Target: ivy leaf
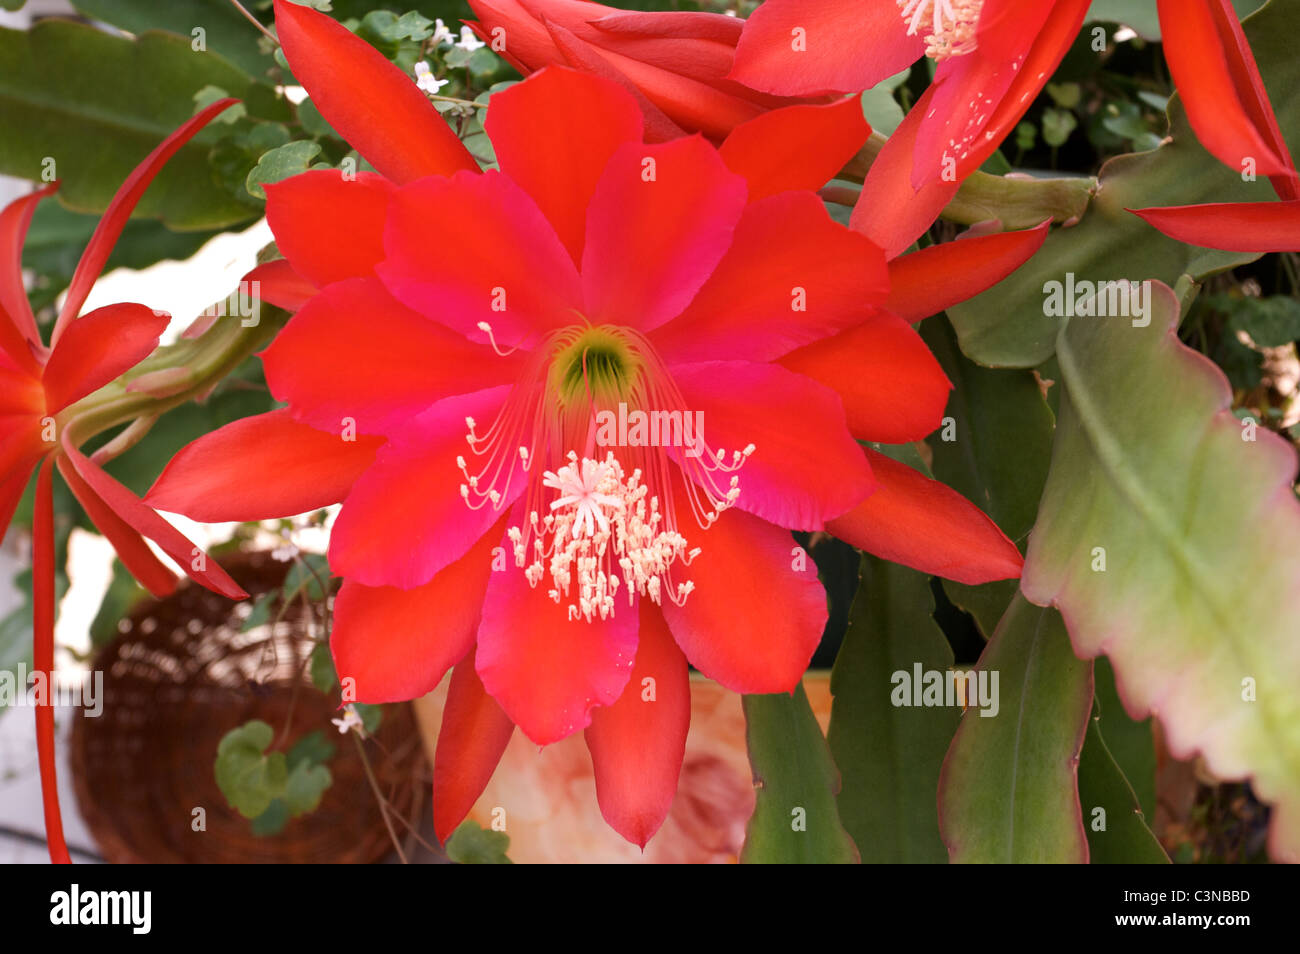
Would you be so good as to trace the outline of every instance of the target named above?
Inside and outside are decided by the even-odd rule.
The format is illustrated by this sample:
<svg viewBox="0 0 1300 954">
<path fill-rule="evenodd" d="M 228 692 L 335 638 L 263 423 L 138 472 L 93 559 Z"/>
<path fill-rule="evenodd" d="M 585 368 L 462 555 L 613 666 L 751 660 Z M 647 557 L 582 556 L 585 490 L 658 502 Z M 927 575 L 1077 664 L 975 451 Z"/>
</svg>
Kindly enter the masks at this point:
<svg viewBox="0 0 1300 954">
<path fill-rule="evenodd" d="M 262 155 L 255 168 L 250 171 L 246 180 L 247 191 L 256 198 L 265 200 L 266 196 L 263 186 L 279 182 L 308 170 L 313 160 L 322 150 L 321 144 L 307 140 L 300 140 L 287 143 L 271 150 Z"/>
<path fill-rule="evenodd" d="M 903 672 L 911 678 L 916 664 L 924 670 L 944 672 L 953 665 L 953 652 L 932 617 L 933 603 L 928 577 L 910 569 L 865 555 L 861 565 L 861 583 L 851 611 L 849 626 L 832 671 L 831 688 L 834 699 L 826 741 L 843 778 L 837 806 L 844 826 L 855 842 L 864 863 L 942 863 L 948 860 L 936 820 L 935 803 L 941 765 L 960 718 L 957 708 L 894 705 L 894 673 Z"/>
<path fill-rule="evenodd" d="M 1215 202 L 1270 201 L 1276 198 L 1266 177 L 1246 183 L 1239 172 L 1226 168 L 1200 146 L 1188 122 L 1178 96 L 1170 104 L 1170 140 L 1154 151 L 1120 156 L 1102 166 L 1099 188 L 1078 226 L 1053 230 L 1038 253 L 1007 279 L 982 294 L 947 310 L 965 354 L 981 364 L 994 367 L 1035 367 L 1050 357 L 1064 318 L 1045 313 L 1046 283 L 1065 280 L 1067 272 L 1089 282 L 1154 279 L 1173 285 L 1185 274 L 1195 281 L 1258 258 L 1256 254 L 1225 252 L 1192 247 L 1165 237 L 1125 209 Z M 1243 25 L 1268 90 L 1300 89 L 1300 57 L 1295 56 L 1293 38 L 1300 30 L 1300 5 L 1271 2 Z M 1289 141 L 1300 141 L 1300 96 L 1278 97 L 1274 104 L 1282 133 Z"/>
<path fill-rule="evenodd" d="M 300 596 L 305 589 L 306 598 L 313 602 L 319 602 L 325 599 L 331 573 L 327 557 L 321 554 L 305 553 L 289 569 L 282 588 L 286 602 Z"/>
<path fill-rule="evenodd" d="M 328 767 L 303 760 L 297 763 L 289 772 L 285 787 L 283 799 L 291 817 L 295 817 L 315 810 L 319 805 L 325 792 L 332 784 L 332 775 Z"/>
<path fill-rule="evenodd" d="M 451 861 L 461 864 L 513 864 L 507 855 L 510 839 L 506 833 L 484 829 L 472 820 L 467 819 L 454 830 L 445 846 L 446 854 Z"/>
<path fill-rule="evenodd" d="M 330 693 L 338 684 L 337 675 L 330 650 L 327 644 L 321 643 L 313 649 L 309 663 L 309 676 L 314 686 L 323 693 Z"/>
<path fill-rule="evenodd" d="M 1244 331 L 1258 348 L 1271 348 L 1284 346 L 1300 339 L 1300 300 L 1284 295 L 1271 296 L 1262 298 L 1224 295 L 1215 295 L 1204 298 L 1204 304 L 1227 316 L 1229 321 L 1228 327 L 1230 331 Z"/>
<path fill-rule="evenodd" d="M 228 732 L 220 741 L 214 768 L 217 783 L 227 801 L 246 818 L 253 819 L 263 814 L 274 800 L 284 792 L 288 777 L 285 755 L 279 752 L 266 752 L 274 737 L 271 726 L 259 720 L 253 720 Z"/>
<path fill-rule="evenodd" d="M 300 764 L 315 765 L 323 764 L 333 758 L 337 750 L 335 745 L 329 741 L 322 730 L 317 730 L 303 736 L 290 750 L 287 756 L 287 766 L 292 771 L 297 768 Z"/>
<path fill-rule="evenodd" d="M 1179 302 L 1170 288 L 1155 285 L 1149 326 L 1099 320 L 1072 320 L 1056 343 L 1063 395 L 1052 464 L 1025 565 L 1021 588 L 1030 600 L 1058 607 L 1067 616 L 1076 653 L 1088 659 L 1106 652 L 1131 717 L 1157 714 L 1171 752 L 1181 759 L 1200 751 L 1210 772 L 1225 780 L 1252 776 L 1256 795 L 1273 804 L 1269 851 L 1279 860 L 1300 860 L 1300 657 L 1294 644 L 1300 611 L 1300 506 L 1292 486 L 1297 467 L 1295 449 L 1268 430 L 1244 425 L 1230 412 L 1231 393 L 1219 369 L 1177 340 Z"/>
<path fill-rule="evenodd" d="M 1077 801 L 1077 765 L 1092 704 L 1092 666 L 1075 658 L 1061 616 L 1053 610 L 1038 608 L 1017 594 L 984 651 L 976 669 L 987 674 L 998 712 L 970 708 L 965 712 L 945 760 L 939 792 L 940 826 L 953 863 L 1082 863 L 1088 859 L 1088 845 Z"/>
<path fill-rule="evenodd" d="M 271 801 L 266 810 L 251 821 L 250 828 L 253 835 L 260 837 L 267 837 L 279 834 L 283 831 L 290 819 L 290 812 L 284 798 L 276 798 Z"/>
<path fill-rule="evenodd" d="M 858 853 L 839 816 L 836 800 L 840 785 L 839 775 L 801 682 L 792 694 L 745 695 L 742 700 L 747 726 L 746 737 L 757 796 L 740 861 L 746 863 L 857 863 Z"/>
</svg>

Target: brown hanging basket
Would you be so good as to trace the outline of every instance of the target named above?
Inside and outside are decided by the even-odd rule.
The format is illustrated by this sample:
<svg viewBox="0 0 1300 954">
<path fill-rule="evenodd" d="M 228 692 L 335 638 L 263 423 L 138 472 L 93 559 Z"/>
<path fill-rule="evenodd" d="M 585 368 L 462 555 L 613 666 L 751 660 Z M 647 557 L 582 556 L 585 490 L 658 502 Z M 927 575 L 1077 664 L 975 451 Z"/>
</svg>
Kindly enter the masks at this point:
<svg viewBox="0 0 1300 954">
<path fill-rule="evenodd" d="M 353 739 L 338 734 L 330 719 L 338 715 L 336 693 L 328 697 L 310 685 L 305 664 L 314 645 L 302 605 L 297 599 L 278 623 L 240 632 L 252 603 L 233 603 L 196 585 L 185 583 L 169 599 L 142 601 L 119 625 L 120 635 L 96 656 L 94 668 L 103 672 L 103 711 L 96 719 L 77 711 L 71 735 L 71 765 L 79 807 L 105 859 L 114 863 L 372 863 L 388 855 L 393 845 Z M 328 765 L 334 779 L 316 811 L 291 820 L 277 836 L 254 836 L 249 822 L 228 805 L 216 783 L 213 769 L 218 743 L 225 733 L 251 719 L 260 719 L 276 729 L 276 749 L 286 748 L 311 731 L 324 730 L 337 749 Z M 381 791 L 395 811 L 416 825 L 429 775 L 409 704 L 387 705 L 379 732 L 364 744 Z M 253 597 L 280 588 L 289 567 L 262 553 L 223 555 L 221 563 Z M 203 809 L 205 830 L 195 831 L 198 808 Z M 395 822 L 399 838 L 407 835 L 403 824 Z"/>
</svg>

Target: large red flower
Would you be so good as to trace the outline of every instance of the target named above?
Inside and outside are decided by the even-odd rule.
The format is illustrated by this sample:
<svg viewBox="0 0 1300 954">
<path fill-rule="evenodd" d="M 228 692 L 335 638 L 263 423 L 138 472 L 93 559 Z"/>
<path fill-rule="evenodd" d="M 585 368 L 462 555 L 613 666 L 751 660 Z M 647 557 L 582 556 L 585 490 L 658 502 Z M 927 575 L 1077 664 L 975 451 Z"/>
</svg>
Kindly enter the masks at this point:
<svg viewBox="0 0 1300 954">
<path fill-rule="evenodd" d="M 892 559 L 971 583 L 1018 575 L 1020 554 L 979 510 L 947 488 L 856 443 L 916 441 L 938 426 L 950 384 L 910 325 L 978 278 L 939 291 L 922 255 L 891 286 L 883 253 L 867 239 L 833 222 L 814 192 L 868 135 L 855 102 L 777 111 L 740 126 L 719 150 L 698 136 L 647 145 L 638 102 L 617 83 L 555 67 L 493 97 L 486 124 L 501 169 L 477 174 L 449 147 L 415 167 L 392 157 L 433 154 L 410 130 L 431 130 L 407 94 L 415 85 L 326 16 L 280 3 L 277 23 L 288 60 L 335 128 L 363 149 L 384 176 L 311 172 L 268 188 L 268 218 L 294 273 L 319 288 L 263 356 L 269 385 L 289 409 L 235 423 L 192 444 L 170 464 L 147 499 L 156 506 L 210 520 L 278 516 L 343 499 L 331 542 L 331 565 L 345 580 L 335 605 L 334 661 L 364 702 L 406 699 L 431 691 L 455 665 L 435 766 L 435 822 L 445 837 L 481 792 L 515 725 L 541 745 L 586 729 L 604 816 L 626 837 L 643 845 L 661 823 L 675 790 L 689 714 L 687 662 L 737 692 L 788 692 L 804 671 L 826 621 L 825 592 L 788 531 L 828 529 Z M 828 109 L 856 131 L 827 154 L 789 147 L 791 127 L 822 122 Z M 973 273 L 986 279 L 1042 232 L 965 245 Z M 340 102 L 346 94 L 368 105 L 363 114 Z"/>
<path fill-rule="evenodd" d="M 162 596 L 174 590 L 175 576 L 150 550 L 144 538 L 153 540 L 197 581 L 221 594 L 242 599 L 245 591 L 173 527 L 77 449 L 78 442 L 92 435 L 80 432 L 77 403 L 132 368 L 153 351 L 169 318 L 143 305 L 125 302 L 79 314 L 135 205 L 166 161 L 211 119 L 234 103 L 225 99 L 205 109 L 170 135 L 132 172 L 112 200 L 79 261 L 48 346 L 43 343 L 22 280 L 21 250 L 37 202 L 56 188 L 54 184 L 20 198 L 0 212 L 0 401 L 0 525 L 7 527 L 33 472 L 37 470 L 33 544 L 34 670 L 49 683 L 53 673 L 55 586 L 52 478 L 56 466 L 96 527 L 111 541 L 124 564 L 149 592 Z M 45 704 L 36 709 L 37 742 L 50 857 L 57 862 L 69 861 L 60 818 L 55 771 L 53 709 Z"/>
</svg>

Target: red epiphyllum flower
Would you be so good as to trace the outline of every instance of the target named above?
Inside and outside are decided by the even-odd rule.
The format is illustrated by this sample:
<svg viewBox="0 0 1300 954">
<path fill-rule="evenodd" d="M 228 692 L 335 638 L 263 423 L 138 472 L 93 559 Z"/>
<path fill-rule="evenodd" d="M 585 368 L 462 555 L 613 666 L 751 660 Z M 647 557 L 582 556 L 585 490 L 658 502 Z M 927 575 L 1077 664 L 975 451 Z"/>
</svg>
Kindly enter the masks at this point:
<svg viewBox="0 0 1300 954">
<path fill-rule="evenodd" d="M 0 212 L 0 370 L 5 405 L 0 430 L 0 522 L 7 527 L 33 471 L 37 469 L 33 543 L 34 669 L 50 685 L 53 673 L 55 603 L 52 474 L 56 466 L 97 528 L 110 540 L 124 564 L 147 590 L 161 597 L 175 589 L 174 575 L 151 551 L 144 538 L 153 540 L 197 581 L 222 595 L 244 599 L 244 591 L 167 522 L 76 448 L 75 403 L 128 371 L 153 351 L 170 318 L 138 303 L 112 304 L 80 316 L 80 311 L 138 200 L 162 166 L 208 122 L 235 102 L 227 99 L 206 108 L 174 132 L 137 167 L 114 196 L 78 264 L 47 348 L 43 343 L 22 281 L 21 248 L 37 202 L 56 188 L 54 184 L 16 200 Z M 53 708 L 43 704 L 36 709 L 37 742 L 48 845 L 53 862 L 70 861 L 63 836 L 55 776 Z"/>
<path fill-rule="evenodd" d="M 661 824 L 676 787 L 689 710 L 687 662 L 737 692 L 789 692 L 804 671 L 826 622 L 825 592 L 788 530 L 830 529 L 900 561 L 971 583 L 1017 576 L 1021 555 L 980 511 L 949 489 L 860 447 L 855 440 L 915 441 L 938 426 L 950 384 L 907 320 L 945 300 L 924 282 L 920 258 L 895 299 L 880 249 L 832 220 L 814 193 L 869 133 L 855 102 L 781 110 L 740 127 L 719 151 L 698 136 L 647 145 L 638 102 L 615 82 L 553 67 L 494 97 L 486 121 L 501 171 L 468 171 L 454 151 L 420 167 L 425 177 L 307 173 L 268 188 L 268 217 L 293 272 L 320 289 L 263 354 L 269 386 L 289 409 L 235 423 L 190 445 L 173 460 L 147 499 L 157 506 L 207 520 L 278 516 L 344 500 L 331 540 L 331 565 L 345 580 L 336 602 L 332 648 L 340 675 L 354 679 L 359 701 L 403 700 L 429 692 L 455 666 L 435 764 L 435 823 L 445 838 L 479 795 L 516 724 L 541 745 L 585 728 L 604 816 L 624 836 L 642 845 Z M 354 74 L 347 65 L 354 45 L 327 16 L 278 3 L 286 56 L 319 104 L 345 88 L 370 109 L 325 116 L 350 141 L 357 122 L 376 156 L 396 155 L 408 134 L 406 101 L 383 94 L 408 79 L 393 67 Z M 789 147 L 790 127 L 821 122 L 835 109 L 858 133 L 828 156 Z M 972 239 L 963 254 L 987 278 L 1042 238 L 1040 230 L 994 244 Z M 441 222 L 474 223 L 443 244 Z"/>
</svg>

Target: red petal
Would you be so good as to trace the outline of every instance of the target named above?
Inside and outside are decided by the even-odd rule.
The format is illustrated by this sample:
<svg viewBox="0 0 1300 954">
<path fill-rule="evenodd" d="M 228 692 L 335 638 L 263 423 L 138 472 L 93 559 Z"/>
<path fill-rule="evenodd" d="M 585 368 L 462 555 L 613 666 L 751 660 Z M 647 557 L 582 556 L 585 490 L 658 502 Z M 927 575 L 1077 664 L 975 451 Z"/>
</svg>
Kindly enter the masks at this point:
<svg viewBox="0 0 1300 954">
<path fill-rule="evenodd" d="M 428 175 L 448 176 L 459 170 L 479 171 L 477 163 L 411 77 L 403 73 L 374 48 L 329 17 L 288 0 L 275 0 L 276 31 L 292 70 L 328 123 L 382 174 L 400 185 Z"/>
<path fill-rule="evenodd" d="M 703 531 L 685 526 L 679 527 L 692 545 L 702 550 L 682 575 L 696 586 L 680 608 L 665 600 L 662 609 L 674 638 L 692 665 L 727 688 L 744 693 L 790 692 L 800 679 L 820 641 L 828 615 L 825 591 L 818 580 L 815 564 L 788 532 L 734 508 L 723 513 L 712 527 Z M 689 515 L 689 504 L 679 499 L 676 512 Z"/>
<path fill-rule="evenodd" d="M 615 615 L 603 621 L 570 620 L 566 604 L 556 604 L 547 594 L 549 577 L 534 589 L 512 561 L 510 567 L 492 575 L 484 602 L 475 663 L 484 686 L 516 725 L 535 743 L 546 746 L 590 725 L 593 707 L 611 705 L 620 697 L 628 680 L 637 648 L 637 610 L 620 597 Z"/>
<path fill-rule="evenodd" d="M 747 199 L 744 179 L 728 171 L 714 148 L 698 136 L 655 145 L 628 144 L 621 147 L 608 164 L 591 202 L 581 271 L 588 317 L 593 323 L 610 322 L 650 330 L 679 314 L 697 293 L 726 252 Z"/>
<path fill-rule="evenodd" d="M 1300 250 L 1300 201 L 1212 204 L 1129 210 L 1169 237 L 1196 246 L 1242 252 L 1279 252 Z"/>
<path fill-rule="evenodd" d="M 46 365 L 43 377 L 48 413 L 53 414 L 115 379 L 138 364 L 153 352 L 171 317 L 139 304 L 121 303 L 98 308 L 70 323 Z"/>
<path fill-rule="evenodd" d="M 47 457 L 38 474 L 34 508 L 33 577 L 33 670 L 44 675 L 48 692 L 52 686 L 54 674 L 55 568 L 51 461 Z M 71 864 L 65 841 L 58 795 L 53 704 L 37 705 L 35 713 L 36 737 L 46 836 L 51 862 Z"/>
<path fill-rule="evenodd" d="M 66 298 L 58 317 L 52 337 L 51 347 L 57 344 L 67 324 L 79 314 L 93 285 L 102 272 L 115 244 L 137 203 L 166 162 L 211 120 L 238 101 L 233 99 L 222 99 L 200 111 L 171 134 L 142 161 L 125 180 L 109 204 L 80 259 L 70 283 Z"/>
<path fill-rule="evenodd" d="M 781 95 L 800 95 L 828 91 L 847 93 L 863 91 L 904 69 L 923 55 L 925 44 L 921 36 L 908 36 L 899 8 L 892 2 L 853 3 L 842 0 L 767 0 L 746 20 L 731 78 L 754 88 Z M 797 49 L 801 39 L 806 49 Z"/>
<path fill-rule="evenodd" d="M 401 427 L 440 399 L 511 381 L 524 355 L 501 357 L 398 303 L 377 279 L 339 281 L 319 293 L 291 320 L 262 355 L 267 382 L 277 399 L 290 403 L 295 418 L 320 429 L 338 432 L 350 419 L 362 433 L 386 433 Z"/>
<path fill-rule="evenodd" d="M 65 431 L 62 448 L 78 474 L 107 506 L 136 531 L 152 540 L 194 580 L 217 593 L 237 600 L 247 598 L 247 594 L 224 570 L 151 508 L 71 445 Z"/>
<path fill-rule="evenodd" d="M 319 287 L 347 278 L 373 275 L 375 265 L 384 259 L 383 234 L 388 201 L 396 190 L 391 182 L 373 173 L 359 173 L 349 180 L 336 170 L 308 171 L 267 187 L 267 219 L 275 236 L 277 246 L 297 274 Z"/>
<path fill-rule="evenodd" d="M 808 192 L 789 192 L 752 203 L 744 210 L 727 253 L 683 313 L 656 330 L 650 337 L 666 363 L 723 359 L 770 360 L 859 323 L 870 306 L 884 301 L 890 284 L 882 251 L 866 238 L 834 222 L 816 196 Z"/>
<path fill-rule="evenodd" d="M 258 266 L 244 276 L 243 281 L 251 286 L 253 297 L 290 312 L 296 312 L 317 293 L 317 287 L 295 271 L 287 260 L 281 259 Z"/>
<path fill-rule="evenodd" d="M 890 291 L 886 309 L 907 321 L 914 323 L 976 296 L 1006 278 L 1037 252 L 1047 237 L 1050 221 L 1031 229 L 966 237 L 925 248 L 894 259 L 889 265 Z"/>
<path fill-rule="evenodd" d="M 333 628 L 330 643 L 339 677 L 354 679 L 357 701 L 365 703 L 404 701 L 433 692 L 451 666 L 463 658 L 472 649 L 496 549 L 501 546 L 506 523 L 503 519 L 483 536 L 466 555 L 439 572 L 427 584 L 408 590 L 386 587 L 371 588 L 347 579 L 336 597 Z"/>
<path fill-rule="evenodd" d="M 871 239 L 885 251 L 887 258 L 892 259 L 904 252 L 936 219 L 955 194 L 960 184 L 955 178 L 951 181 L 941 177 L 933 180 L 918 190 L 913 188 L 912 177 L 916 139 L 935 93 L 932 85 L 907 115 L 872 162 L 850 220 L 851 227 Z"/>
<path fill-rule="evenodd" d="M 171 460 L 144 499 L 150 506 L 205 522 L 246 521 L 281 518 L 329 506 L 343 500 L 356 480 L 372 462 L 381 440 L 367 435 L 345 440 L 344 432 L 326 432 L 295 421 L 288 410 L 281 409 L 231 422 L 183 447 Z"/>
<path fill-rule="evenodd" d="M 849 431 L 858 439 L 897 443 L 921 439 L 938 427 L 952 386 L 932 353 L 910 325 L 887 311 L 876 311 L 865 321 L 850 330 L 787 355 L 779 364 L 819 382 L 838 393 L 843 403 Z"/>
<path fill-rule="evenodd" d="M 825 521 L 849 510 L 875 488 L 871 474 L 847 428 L 842 405 L 833 391 L 804 376 L 775 365 L 740 362 L 708 362 L 675 367 L 672 373 L 684 399 L 685 408 L 703 423 L 703 437 L 710 449 L 725 448 L 728 456 L 752 443 L 757 447 L 737 474 L 741 491 L 735 505 L 782 527 L 804 530 L 822 530 Z M 675 460 L 691 467 L 680 448 L 669 448 Z M 723 492 L 728 478 L 715 474 Z"/>
<path fill-rule="evenodd" d="M 26 292 L 26 286 L 22 276 L 22 251 L 29 225 L 37 204 L 42 198 L 53 193 L 58 187 L 58 183 L 53 183 L 17 199 L 0 211 L 0 347 L 25 369 L 34 370 L 36 366 L 32 352 L 33 346 L 38 352 L 43 347 Z"/>
<path fill-rule="evenodd" d="M 550 47 L 562 61 L 582 71 L 619 84 L 634 97 L 642 111 L 645 128 L 645 139 L 654 142 L 667 141 L 688 134 L 645 94 L 640 87 L 613 64 L 607 54 L 581 39 L 563 26 L 549 21 L 545 23 L 551 39 Z M 551 60 L 543 60 L 539 65 L 543 65 Z"/>
<path fill-rule="evenodd" d="M 86 511 L 95 527 L 111 542 L 120 559 L 135 579 L 157 598 L 164 598 L 176 589 L 176 576 L 157 557 L 140 534 L 119 517 L 79 475 L 66 459 L 61 457 L 57 460 L 60 471 L 78 501 Z"/>
<path fill-rule="evenodd" d="M 1279 194 L 1288 199 L 1297 199 L 1294 168 L 1252 54 L 1232 5 L 1226 0 L 1158 0 L 1164 55 L 1196 136 L 1211 154 L 1239 173 L 1249 168 L 1281 179 Z"/>
<path fill-rule="evenodd" d="M 872 130 L 864 118 L 859 97 L 852 97 L 828 105 L 796 105 L 770 111 L 736 127 L 718 150 L 729 169 L 747 178 L 750 202 L 787 190 L 818 190 L 834 177 L 865 143 Z"/>
<path fill-rule="evenodd" d="M 518 455 L 511 452 L 505 465 L 512 468 L 499 508 L 471 509 L 459 493 L 464 478 L 456 463 L 458 455 L 470 456 L 466 446 L 466 416 L 475 418 L 483 434 L 507 397 L 505 387 L 439 401 L 381 449 L 373 466 L 355 483 L 333 528 L 330 549 L 331 565 L 339 575 L 369 586 L 391 585 L 409 589 L 422 584 L 466 553 L 499 518 L 501 513 L 526 487 Z"/>
<path fill-rule="evenodd" d="M 433 811 L 436 835 L 443 843 L 466 816 L 488 783 L 513 733 L 514 726 L 494 699 L 487 694 L 475 670 L 472 654 L 468 654 L 453 669 L 435 753 L 433 775 Z"/>
<path fill-rule="evenodd" d="M 1019 577 L 1023 560 L 1018 550 L 983 512 L 952 489 L 876 451 L 865 451 L 881 487 L 853 511 L 827 524 L 829 532 L 853 545 L 888 560 L 961 583 L 974 584 Z"/>
<path fill-rule="evenodd" d="M 674 641 L 659 608 L 642 599 L 636 660 L 627 687 L 614 705 L 596 709 L 585 737 L 592 758 L 597 796 L 605 820 L 624 838 L 643 847 L 666 819 L 677 788 L 692 709 L 687 661 Z"/>
<path fill-rule="evenodd" d="M 535 201 L 569 251 L 575 263 L 581 260 L 588 204 L 608 160 L 621 144 L 642 140 L 643 120 L 635 98 L 617 83 L 561 67 L 547 67 L 527 81 L 495 95 L 484 126 L 495 149 L 501 171 L 521 186 Z"/>
<path fill-rule="evenodd" d="M 518 345 L 535 346 L 546 332 L 574 323 L 576 310 L 582 312 L 581 284 L 574 263 L 552 227 L 530 197 L 510 179 L 496 171 L 480 175 L 458 174 L 450 179 L 428 178 L 399 190 L 391 202 L 385 238 L 388 259 L 377 268 L 386 286 L 400 302 L 475 341 L 486 342 L 489 338 L 477 325 L 486 321 L 501 348 Z M 460 230 L 451 244 L 438 241 L 438 222 L 473 222 L 473 227 Z"/>
</svg>

